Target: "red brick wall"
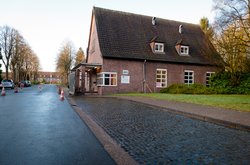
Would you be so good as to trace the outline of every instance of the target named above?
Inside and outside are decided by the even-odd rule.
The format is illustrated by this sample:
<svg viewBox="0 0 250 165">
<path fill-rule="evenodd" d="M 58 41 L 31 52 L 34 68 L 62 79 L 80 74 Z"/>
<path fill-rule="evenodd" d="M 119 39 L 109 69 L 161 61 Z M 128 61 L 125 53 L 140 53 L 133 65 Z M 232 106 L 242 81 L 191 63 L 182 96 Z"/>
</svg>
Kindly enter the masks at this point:
<svg viewBox="0 0 250 165">
<path fill-rule="evenodd" d="M 143 92 L 143 65 L 144 61 L 117 60 L 113 59 L 104 59 L 103 62 L 102 72 L 117 72 L 117 86 L 111 86 L 99 87 L 98 91 L 101 94 L 119 93 L 130 92 Z M 219 71 L 219 68 L 210 66 L 197 66 L 193 65 L 173 64 L 166 63 L 146 62 L 146 81 L 148 85 L 147 92 L 151 91 L 155 92 L 159 92 L 160 88 L 156 88 L 156 69 L 167 69 L 167 85 L 178 84 L 184 84 L 184 70 L 194 70 L 194 82 L 205 85 L 206 81 L 206 72 L 215 72 Z M 123 70 L 128 70 L 129 72 L 128 76 L 130 76 L 130 84 L 121 84 L 121 76 Z"/>
</svg>

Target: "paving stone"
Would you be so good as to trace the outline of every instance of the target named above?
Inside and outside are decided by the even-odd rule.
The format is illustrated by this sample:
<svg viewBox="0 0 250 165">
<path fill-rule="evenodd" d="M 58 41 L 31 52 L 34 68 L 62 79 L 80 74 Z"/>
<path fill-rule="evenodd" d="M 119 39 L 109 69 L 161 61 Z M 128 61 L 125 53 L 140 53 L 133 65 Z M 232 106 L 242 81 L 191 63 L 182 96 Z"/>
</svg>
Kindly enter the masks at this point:
<svg viewBox="0 0 250 165">
<path fill-rule="evenodd" d="M 193 119 L 163 111 L 162 109 L 131 101 L 112 98 L 89 98 L 87 97 L 83 99 L 82 98 L 76 99 L 78 105 L 98 124 L 115 140 L 140 164 L 243 164 L 250 165 L 250 132 L 233 129 L 198 120 Z"/>
</svg>

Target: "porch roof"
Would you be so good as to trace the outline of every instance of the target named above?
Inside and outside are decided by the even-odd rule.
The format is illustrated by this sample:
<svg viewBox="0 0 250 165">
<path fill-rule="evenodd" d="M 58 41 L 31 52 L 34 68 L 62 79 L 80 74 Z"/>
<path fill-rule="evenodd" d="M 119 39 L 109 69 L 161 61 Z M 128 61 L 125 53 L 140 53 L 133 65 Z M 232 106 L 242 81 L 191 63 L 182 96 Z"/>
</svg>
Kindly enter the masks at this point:
<svg viewBox="0 0 250 165">
<path fill-rule="evenodd" d="M 81 67 L 83 66 L 88 69 L 91 69 L 97 67 L 101 67 L 102 65 L 103 64 L 93 63 L 88 63 L 82 62 L 84 63 L 81 63 L 72 68 L 71 71 L 75 71 Z"/>
</svg>

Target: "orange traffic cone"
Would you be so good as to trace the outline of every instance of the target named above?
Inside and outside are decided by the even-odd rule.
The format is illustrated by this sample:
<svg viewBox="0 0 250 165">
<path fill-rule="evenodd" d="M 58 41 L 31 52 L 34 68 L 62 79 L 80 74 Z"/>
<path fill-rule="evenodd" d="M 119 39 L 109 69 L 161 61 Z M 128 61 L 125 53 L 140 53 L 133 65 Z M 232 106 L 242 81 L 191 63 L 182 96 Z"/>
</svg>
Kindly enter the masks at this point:
<svg viewBox="0 0 250 165">
<path fill-rule="evenodd" d="M 61 91 L 60 100 L 63 101 L 64 99 L 64 92 L 62 88 Z"/>
<path fill-rule="evenodd" d="M 14 92 L 14 93 L 18 93 L 18 87 L 15 87 Z"/>
<path fill-rule="evenodd" d="M 20 85 L 21 91 L 24 87 L 24 84 L 22 82 Z"/>
<path fill-rule="evenodd" d="M 3 86 L 2 89 L 1 96 L 6 96 L 5 88 Z"/>
</svg>

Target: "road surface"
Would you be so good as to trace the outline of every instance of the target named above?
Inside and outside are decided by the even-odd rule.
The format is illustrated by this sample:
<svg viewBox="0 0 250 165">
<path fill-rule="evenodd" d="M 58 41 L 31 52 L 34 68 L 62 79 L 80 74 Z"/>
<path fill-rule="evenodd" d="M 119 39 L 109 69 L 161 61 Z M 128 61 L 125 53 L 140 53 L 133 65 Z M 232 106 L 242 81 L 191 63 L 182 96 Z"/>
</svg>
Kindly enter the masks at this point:
<svg viewBox="0 0 250 165">
<path fill-rule="evenodd" d="M 57 164 L 64 165 L 89 164 L 106 164 L 110 165 L 115 164 L 114 162 L 100 144 L 93 134 L 72 109 L 66 100 L 60 102 L 58 93 L 55 85 L 43 85 L 42 91 L 38 91 L 38 86 L 27 87 L 18 93 L 14 93 L 14 90 L 6 89 L 6 96 L 0 96 L 0 165 L 11 165 L 20 164 L 27 165 L 51 165 Z"/>
</svg>

